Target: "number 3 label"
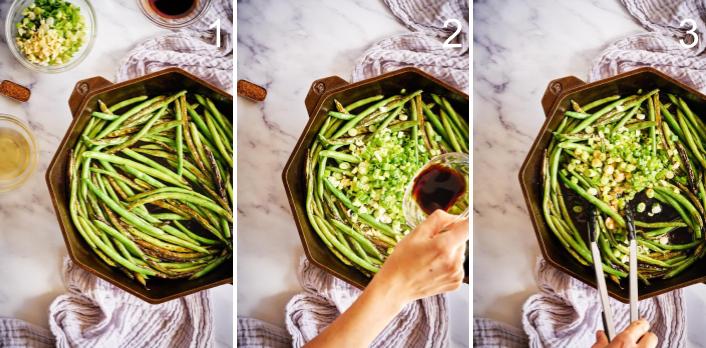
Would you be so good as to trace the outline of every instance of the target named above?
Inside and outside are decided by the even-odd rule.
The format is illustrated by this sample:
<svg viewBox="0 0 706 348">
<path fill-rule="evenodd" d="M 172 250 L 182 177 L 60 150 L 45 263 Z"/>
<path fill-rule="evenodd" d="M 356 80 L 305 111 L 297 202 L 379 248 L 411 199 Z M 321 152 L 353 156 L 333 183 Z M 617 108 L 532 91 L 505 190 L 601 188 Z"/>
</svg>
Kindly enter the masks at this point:
<svg viewBox="0 0 706 348">
<path fill-rule="evenodd" d="M 453 40 L 459 35 L 462 29 L 462 26 L 460 21 L 456 19 L 447 19 L 444 23 L 444 28 L 448 28 L 450 24 L 456 25 L 456 29 L 452 35 L 448 37 L 446 41 L 444 42 L 442 47 L 445 48 L 458 48 L 462 47 L 462 44 L 457 43 L 453 44 L 450 42 Z"/>
<path fill-rule="evenodd" d="M 697 26 L 695 21 L 691 19 L 685 19 L 681 21 L 680 26 L 683 27 L 688 24 L 691 28 L 685 32 L 692 37 L 691 43 L 687 44 L 684 40 L 685 39 L 680 39 L 680 42 L 683 47 L 687 48 L 691 48 L 695 47 L 698 43 L 699 38 L 697 34 L 696 33 Z"/>
</svg>

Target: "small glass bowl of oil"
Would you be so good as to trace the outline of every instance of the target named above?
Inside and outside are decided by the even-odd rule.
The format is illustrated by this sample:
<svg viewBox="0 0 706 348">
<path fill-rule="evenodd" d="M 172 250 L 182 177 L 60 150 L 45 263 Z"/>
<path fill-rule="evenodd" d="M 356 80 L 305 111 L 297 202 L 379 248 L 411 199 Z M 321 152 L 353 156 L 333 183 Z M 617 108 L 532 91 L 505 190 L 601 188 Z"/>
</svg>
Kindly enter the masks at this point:
<svg viewBox="0 0 706 348">
<path fill-rule="evenodd" d="M 35 169 L 37 161 L 37 148 L 35 139 L 28 126 L 15 117 L 4 114 L 0 114 L 0 192 L 6 192 L 19 187 L 31 176 Z"/>
<path fill-rule="evenodd" d="M 413 228 L 422 222 L 437 209 L 443 210 L 450 214 L 457 215 L 459 220 L 468 217 L 469 211 L 469 156 L 464 153 L 454 152 L 440 155 L 433 158 L 417 171 L 413 179 L 407 186 L 403 200 L 403 212 L 408 225 Z"/>
</svg>

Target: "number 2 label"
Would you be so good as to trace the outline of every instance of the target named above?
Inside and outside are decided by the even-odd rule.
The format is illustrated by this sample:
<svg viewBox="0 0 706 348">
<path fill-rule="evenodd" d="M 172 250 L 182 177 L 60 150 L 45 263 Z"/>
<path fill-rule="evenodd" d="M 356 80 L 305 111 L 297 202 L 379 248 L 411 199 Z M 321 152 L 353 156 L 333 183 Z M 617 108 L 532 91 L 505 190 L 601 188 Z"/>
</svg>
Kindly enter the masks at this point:
<svg viewBox="0 0 706 348">
<path fill-rule="evenodd" d="M 689 26 L 690 24 L 690 29 L 686 31 L 686 34 L 690 35 L 692 38 L 691 43 L 687 44 L 684 40 L 685 39 L 680 39 L 680 42 L 683 47 L 687 48 L 691 48 L 695 47 L 698 43 L 699 39 L 698 35 L 696 33 L 697 26 L 695 21 L 691 19 L 685 19 L 681 21 L 680 26 L 683 27 L 688 24 Z"/>
<path fill-rule="evenodd" d="M 456 19 L 447 19 L 444 23 L 444 28 L 447 28 L 451 24 L 455 25 L 456 29 L 452 35 L 447 38 L 442 47 L 445 48 L 458 48 L 462 47 L 462 44 L 458 43 L 451 43 L 460 33 L 462 29 L 462 26 L 460 21 Z"/>
</svg>

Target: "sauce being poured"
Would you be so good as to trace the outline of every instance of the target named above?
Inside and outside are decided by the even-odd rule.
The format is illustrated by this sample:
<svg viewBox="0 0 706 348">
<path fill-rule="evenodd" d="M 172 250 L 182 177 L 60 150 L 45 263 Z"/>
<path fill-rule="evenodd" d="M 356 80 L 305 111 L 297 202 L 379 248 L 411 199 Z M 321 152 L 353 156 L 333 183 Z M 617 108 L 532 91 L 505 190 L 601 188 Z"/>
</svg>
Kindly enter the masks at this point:
<svg viewBox="0 0 706 348">
<path fill-rule="evenodd" d="M 161 16 L 168 18 L 178 18 L 183 17 L 189 14 L 196 6 L 198 0 L 149 0 L 151 7 Z"/>
<path fill-rule="evenodd" d="M 454 169 L 438 164 L 434 164 L 422 171 L 416 178 L 412 189 L 413 196 L 418 205 L 426 214 L 430 214 L 439 209 L 446 211 L 453 207 L 457 200 L 465 193 L 467 184 L 463 175 Z"/>
</svg>

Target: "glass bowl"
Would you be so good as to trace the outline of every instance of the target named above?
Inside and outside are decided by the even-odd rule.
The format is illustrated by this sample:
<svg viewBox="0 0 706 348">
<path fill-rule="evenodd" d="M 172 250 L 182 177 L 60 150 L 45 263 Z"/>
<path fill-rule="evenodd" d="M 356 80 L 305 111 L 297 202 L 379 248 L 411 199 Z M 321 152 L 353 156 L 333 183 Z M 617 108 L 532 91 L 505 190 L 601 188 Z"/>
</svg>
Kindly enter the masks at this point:
<svg viewBox="0 0 706 348">
<path fill-rule="evenodd" d="M 38 153 L 35 139 L 30 129 L 20 120 L 12 116 L 4 114 L 0 114 L 0 158 L 4 159 L 0 163 L 0 192 L 6 192 L 19 187 L 29 178 L 34 171 L 36 166 Z"/>
<path fill-rule="evenodd" d="M 83 61 L 89 53 L 94 43 L 96 34 L 96 20 L 94 10 L 90 2 L 83 0 L 64 0 L 79 7 L 85 23 L 85 39 L 83 45 L 73 56 L 68 62 L 58 65 L 42 65 L 29 61 L 17 46 L 15 39 L 17 35 L 17 29 L 15 24 L 23 18 L 22 11 L 36 1 L 32 0 L 15 0 L 8 11 L 5 23 L 5 36 L 8 47 L 17 60 L 23 65 L 31 70 L 44 73 L 60 73 L 71 69 Z"/>
<path fill-rule="evenodd" d="M 151 0 L 137 0 L 144 15 L 155 24 L 161 27 L 169 29 L 179 29 L 190 25 L 198 20 L 207 12 L 211 5 L 212 0 L 194 0 L 194 7 L 186 15 L 177 17 L 166 17 L 159 14 L 154 8 Z"/>
<path fill-rule="evenodd" d="M 467 218 L 469 214 L 469 159 L 468 154 L 456 152 L 439 155 L 433 158 L 417 171 L 414 177 L 407 185 L 403 199 L 403 213 L 407 223 L 411 228 L 415 227 L 426 219 L 428 215 L 419 205 L 415 198 L 413 193 L 415 184 L 418 180 L 419 176 L 432 166 L 437 165 L 448 168 L 460 174 L 465 182 L 465 192 L 455 199 L 451 207 L 445 211 L 449 213 L 457 215 L 459 220 Z"/>
</svg>

